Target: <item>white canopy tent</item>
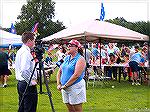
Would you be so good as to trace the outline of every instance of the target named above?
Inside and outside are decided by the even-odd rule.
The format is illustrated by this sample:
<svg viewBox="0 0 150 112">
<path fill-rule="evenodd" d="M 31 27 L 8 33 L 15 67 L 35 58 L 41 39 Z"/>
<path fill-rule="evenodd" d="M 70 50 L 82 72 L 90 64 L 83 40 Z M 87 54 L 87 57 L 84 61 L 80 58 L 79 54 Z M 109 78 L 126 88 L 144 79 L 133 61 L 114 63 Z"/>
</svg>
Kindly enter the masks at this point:
<svg viewBox="0 0 150 112">
<path fill-rule="evenodd" d="M 60 43 L 56 40 L 61 40 L 61 43 L 64 40 L 69 40 L 75 38 L 78 40 L 82 41 L 86 39 L 86 41 L 90 41 L 88 42 L 103 40 L 108 41 L 106 40 L 113 41 L 118 41 L 122 40 L 127 41 L 148 41 L 149 39 L 149 37 L 145 35 L 139 33 L 123 27 L 121 26 L 106 22 L 102 21 L 100 21 L 96 19 L 96 20 L 87 21 L 83 23 L 76 26 L 70 27 L 52 35 L 44 38 L 43 41 L 47 42 L 51 42 L 52 41 L 58 43 Z"/>
<path fill-rule="evenodd" d="M 53 44 L 58 43 L 60 44 L 70 40 L 71 39 L 76 39 L 80 41 L 82 43 L 86 44 L 86 42 L 101 42 L 105 41 L 110 42 L 126 42 L 126 41 L 130 42 L 149 41 L 149 37 L 145 35 L 139 33 L 123 27 L 121 26 L 106 22 L 97 20 L 90 20 L 92 21 L 87 21 L 83 23 L 76 26 L 70 27 L 52 35 L 47 37 L 43 38 L 43 42 L 47 43 L 48 44 Z M 107 77 L 107 75 L 106 74 L 102 72 L 102 70 L 100 69 L 101 71 L 104 75 L 103 79 Z M 100 62 L 100 67 L 101 69 L 101 62 L 101 61 Z M 101 56 L 100 55 L 100 61 L 101 60 Z M 86 51 L 85 49 L 85 53 L 86 55 Z M 100 51 L 101 53 L 101 50 Z M 119 80 L 120 82 L 120 79 Z"/>
<path fill-rule="evenodd" d="M 22 44 L 21 37 L 22 36 L 14 34 L 1 30 L 0 31 L 0 46 L 4 46 L 15 45 L 21 45 Z"/>
</svg>

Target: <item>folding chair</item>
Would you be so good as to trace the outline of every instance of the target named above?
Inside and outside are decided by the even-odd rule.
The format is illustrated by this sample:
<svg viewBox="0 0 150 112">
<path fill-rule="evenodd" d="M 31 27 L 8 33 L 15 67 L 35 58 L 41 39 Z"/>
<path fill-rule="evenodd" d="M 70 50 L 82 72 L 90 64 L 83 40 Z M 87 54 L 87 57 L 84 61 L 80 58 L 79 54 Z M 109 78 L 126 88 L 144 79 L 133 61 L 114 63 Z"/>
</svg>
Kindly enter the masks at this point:
<svg viewBox="0 0 150 112">
<path fill-rule="evenodd" d="M 89 76 L 87 82 L 87 88 L 90 82 L 91 83 L 92 83 L 94 88 L 96 81 L 101 82 L 102 82 L 103 85 L 104 83 L 107 79 L 111 79 L 110 78 L 106 76 L 104 72 L 103 73 L 102 68 L 101 70 L 99 66 L 96 66 L 96 72 L 94 72 L 93 67 L 94 66 L 90 66 L 90 68 L 88 68 L 88 71 L 90 75 Z"/>
</svg>

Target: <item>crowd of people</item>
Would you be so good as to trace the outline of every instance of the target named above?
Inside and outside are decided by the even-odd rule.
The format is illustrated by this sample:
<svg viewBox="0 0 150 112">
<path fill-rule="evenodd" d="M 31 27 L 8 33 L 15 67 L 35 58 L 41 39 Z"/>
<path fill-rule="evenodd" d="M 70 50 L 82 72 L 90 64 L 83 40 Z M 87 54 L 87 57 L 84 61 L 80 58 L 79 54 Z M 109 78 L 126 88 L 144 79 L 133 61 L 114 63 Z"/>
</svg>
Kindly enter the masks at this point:
<svg viewBox="0 0 150 112">
<path fill-rule="evenodd" d="M 95 74 L 97 71 L 97 66 L 102 65 L 111 65 L 106 68 L 104 72 L 106 72 L 107 76 L 114 80 L 117 80 L 117 69 L 112 65 L 124 65 L 123 69 L 123 73 L 124 79 L 128 76 L 133 85 L 140 85 L 139 78 L 139 72 L 141 67 L 145 69 L 144 67 L 148 67 L 148 43 L 145 42 L 142 47 L 138 44 L 131 46 L 124 45 L 124 44 L 120 47 L 117 46 L 117 43 L 113 43 L 103 44 L 102 43 L 96 44 L 94 43 L 90 45 L 83 45 L 78 41 L 73 39 L 66 45 L 59 45 L 57 53 L 52 53 L 52 50 L 47 50 L 46 56 L 44 56 L 44 64 L 49 65 L 55 60 L 56 62 L 60 62 L 56 80 L 57 80 L 57 89 L 62 92 L 62 97 L 63 101 L 66 105 L 69 111 L 69 112 L 73 112 L 77 111 L 82 112 L 82 103 L 86 102 L 86 92 L 85 79 L 84 81 L 85 76 L 85 72 L 87 72 L 88 76 L 91 75 L 87 71 L 90 66 L 92 66 Z M 7 81 L 8 77 L 11 73 L 8 67 L 9 62 L 11 66 L 15 61 L 15 75 L 18 82 L 17 87 L 19 98 L 19 112 L 26 111 L 36 112 L 37 103 L 38 99 L 37 92 L 37 72 L 33 73 L 31 80 L 30 78 L 35 66 L 36 59 L 34 59 L 36 53 L 32 51 L 35 44 L 35 35 L 30 32 L 24 32 L 22 35 L 22 40 L 23 44 L 21 48 L 16 52 L 18 53 L 13 52 L 9 55 L 3 51 L 3 49 L 0 50 L 0 75 L 2 79 L 2 86 L 7 88 Z M 57 60 L 53 59 L 57 56 Z M 26 88 L 27 86 L 28 84 L 28 88 Z"/>
<path fill-rule="evenodd" d="M 93 65 L 100 65 L 100 58 L 101 60 L 101 64 L 104 65 L 110 65 L 108 66 L 107 66 L 105 71 L 104 71 L 108 77 L 112 77 L 111 78 L 116 80 L 117 78 L 117 66 L 124 66 L 122 71 L 123 73 L 124 78 L 126 78 L 126 76 L 129 76 L 129 79 L 132 83 L 132 85 L 140 85 L 139 80 L 140 76 L 139 71 L 141 71 L 147 67 L 148 67 L 148 48 L 148 44 L 146 41 L 143 45 L 143 46 L 138 45 L 140 44 L 136 44 L 132 47 L 126 46 L 124 44 L 120 47 L 117 46 L 117 43 L 102 44 L 100 45 L 96 48 L 94 43 L 92 50 L 91 48 L 91 54 L 92 52 L 93 56 L 91 59 L 90 63 Z M 93 66 L 94 71 L 96 72 L 96 66 Z"/>
<path fill-rule="evenodd" d="M 122 46 L 118 47 L 117 44 L 118 43 L 98 44 L 93 43 L 89 48 L 88 45 L 82 45 L 82 49 L 84 53 L 84 56 L 86 60 L 86 67 L 88 68 L 90 64 L 93 68 L 95 75 L 99 73 L 98 72 L 97 67 L 101 65 L 102 65 L 103 68 L 106 64 L 107 65 L 104 70 L 105 74 L 112 79 L 117 80 L 117 72 L 118 72 L 117 68 L 122 69 L 118 71 L 122 71 L 119 73 L 124 75 L 123 76 L 125 81 L 127 76 L 128 76 L 128 80 L 130 81 L 132 85 L 140 85 L 139 79 L 140 77 L 140 71 L 146 71 L 146 69 L 148 66 L 148 44 L 146 41 L 143 45 L 136 44 L 132 46 L 129 46 L 122 44 Z M 147 79 L 147 75 L 143 75 L 146 77 Z M 87 71 L 88 76 L 90 75 Z M 122 68 L 118 66 L 123 66 Z M 100 69 L 99 67 L 98 69 Z M 146 72 L 145 74 L 147 74 Z"/>
</svg>

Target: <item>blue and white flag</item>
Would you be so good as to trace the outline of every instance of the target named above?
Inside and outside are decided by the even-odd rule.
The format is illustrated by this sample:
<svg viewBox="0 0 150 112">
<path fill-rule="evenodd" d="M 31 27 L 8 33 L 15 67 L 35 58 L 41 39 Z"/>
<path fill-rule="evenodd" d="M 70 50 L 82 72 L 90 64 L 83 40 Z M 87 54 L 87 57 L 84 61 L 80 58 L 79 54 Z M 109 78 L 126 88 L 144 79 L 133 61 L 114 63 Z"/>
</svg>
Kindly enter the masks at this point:
<svg viewBox="0 0 150 112">
<path fill-rule="evenodd" d="M 100 21 L 103 21 L 105 16 L 105 12 L 103 3 L 101 3 L 101 10 L 100 17 Z"/>
<path fill-rule="evenodd" d="M 11 23 L 11 27 L 9 32 L 15 34 L 16 34 L 16 30 L 13 24 L 14 23 Z"/>
</svg>

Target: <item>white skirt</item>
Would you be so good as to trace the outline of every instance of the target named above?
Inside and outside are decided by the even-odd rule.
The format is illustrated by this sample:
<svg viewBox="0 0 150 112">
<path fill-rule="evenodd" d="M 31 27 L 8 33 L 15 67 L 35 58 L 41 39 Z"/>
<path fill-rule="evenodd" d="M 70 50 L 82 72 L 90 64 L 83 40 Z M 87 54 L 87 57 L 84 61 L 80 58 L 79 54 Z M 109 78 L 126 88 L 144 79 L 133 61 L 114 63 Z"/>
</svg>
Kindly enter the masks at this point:
<svg viewBox="0 0 150 112">
<path fill-rule="evenodd" d="M 86 88 L 85 84 L 86 86 L 84 79 L 81 80 L 81 81 L 65 89 L 63 89 L 61 90 L 62 94 L 63 103 L 68 103 L 73 105 L 78 104 L 80 104 L 86 102 Z"/>
</svg>

